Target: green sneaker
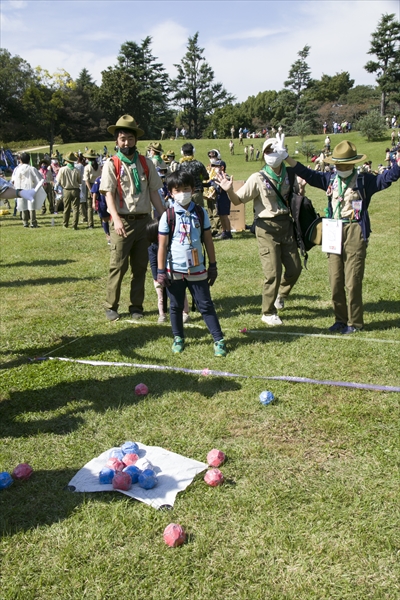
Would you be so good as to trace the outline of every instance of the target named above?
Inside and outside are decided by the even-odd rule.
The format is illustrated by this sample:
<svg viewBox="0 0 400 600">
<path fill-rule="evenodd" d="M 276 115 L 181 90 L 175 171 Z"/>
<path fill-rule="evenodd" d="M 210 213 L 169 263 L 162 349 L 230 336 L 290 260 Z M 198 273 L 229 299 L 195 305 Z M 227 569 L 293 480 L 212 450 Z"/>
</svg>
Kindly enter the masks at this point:
<svg viewBox="0 0 400 600">
<path fill-rule="evenodd" d="M 183 352 L 184 348 L 184 339 L 178 336 L 175 336 L 174 339 L 172 346 L 172 351 L 174 354 L 181 353 Z"/>
<path fill-rule="evenodd" d="M 214 355 L 217 356 L 225 357 L 227 355 L 227 351 L 225 342 L 223 339 L 218 341 L 214 342 Z"/>
</svg>

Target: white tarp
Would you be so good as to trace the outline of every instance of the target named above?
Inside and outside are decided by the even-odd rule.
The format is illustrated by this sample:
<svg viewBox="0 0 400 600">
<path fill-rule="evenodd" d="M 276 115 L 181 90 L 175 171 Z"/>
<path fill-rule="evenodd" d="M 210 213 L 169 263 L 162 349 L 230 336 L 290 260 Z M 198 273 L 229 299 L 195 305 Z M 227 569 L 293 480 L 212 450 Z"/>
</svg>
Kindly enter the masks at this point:
<svg viewBox="0 0 400 600">
<path fill-rule="evenodd" d="M 99 473 L 106 464 L 113 451 L 120 448 L 111 448 L 87 463 L 71 480 L 69 484 L 77 492 L 91 492 L 118 491 L 158 509 L 164 505 L 173 506 L 177 494 L 188 487 L 196 475 L 207 468 L 207 464 L 180 455 L 159 447 L 146 446 L 138 442 L 140 459 L 144 457 L 151 462 L 157 475 L 158 483 L 153 489 L 145 490 L 136 483 L 128 491 L 114 490 L 111 484 L 105 485 L 99 483 Z"/>
</svg>

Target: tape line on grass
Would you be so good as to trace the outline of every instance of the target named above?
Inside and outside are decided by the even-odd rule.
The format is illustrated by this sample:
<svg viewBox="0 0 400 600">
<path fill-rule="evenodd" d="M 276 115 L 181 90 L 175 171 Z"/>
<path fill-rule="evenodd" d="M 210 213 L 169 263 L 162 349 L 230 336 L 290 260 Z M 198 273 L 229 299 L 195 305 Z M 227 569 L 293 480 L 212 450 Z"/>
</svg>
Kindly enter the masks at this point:
<svg viewBox="0 0 400 600">
<path fill-rule="evenodd" d="M 163 365 L 154 365 L 135 363 L 88 360 L 78 359 L 72 359 L 64 357 L 50 357 L 35 358 L 33 361 L 55 360 L 89 365 L 94 366 L 127 367 L 150 370 L 161 371 L 172 371 L 207 376 L 212 376 L 253 379 L 285 381 L 293 383 L 297 383 L 323 385 L 375 391 L 394 392 L 400 392 L 400 387 L 361 383 L 313 379 L 301 377 L 285 376 L 261 376 L 237 374 L 224 371 L 204 369 L 199 370 Z"/>
</svg>

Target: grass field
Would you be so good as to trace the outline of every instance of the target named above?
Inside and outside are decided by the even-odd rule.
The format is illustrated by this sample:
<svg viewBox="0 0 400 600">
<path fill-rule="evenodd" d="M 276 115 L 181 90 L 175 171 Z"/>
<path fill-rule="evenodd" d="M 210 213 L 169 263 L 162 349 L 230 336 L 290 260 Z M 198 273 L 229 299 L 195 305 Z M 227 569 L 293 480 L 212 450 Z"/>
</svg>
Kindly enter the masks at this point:
<svg viewBox="0 0 400 600">
<path fill-rule="evenodd" d="M 260 322 L 262 277 L 255 238 L 247 232 L 236 233 L 232 241 L 216 241 L 219 276 L 212 293 L 230 353 L 225 359 L 214 359 L 211 339 L 198 315 L 193 315 L 184 354 L 172 356 L 170 324 L 157 325 L 157 302 L 150 275 L 146 284 L 145 321 L 140 325 L 129 322 L 128 280 L 124 281 L 118 323 L 106 323 L 103 309 L 109 257 L 108 247 L 98 221 L 94 230 L 62 230 L 62 216 L 39 216 L 39 230 L 23 229 L 20 221 L 10 216 L 1 217 L 1 272 L 0 471 L 11 471 L 20 462 L 29 462 L 35 470 L 31 479 L 0 492 L 1 553 L 0 600 L 62 599 L 205 599 L 390 599 L 400 597 L 399 420 L 399 394 L 259 379 L 266 376 L 289 376 L 399 386 L 400 311 L 399 256 L 399 183 L 372 198 L 370 214 L 373 227 L 364 282 L 366 329 L 354 336 L 327 336 L 326 328 L 333 323 L 325 257 L 317 247 L 310 252 L 309 263 L 281 314 L 285 326 L 269 330 Z M 204 462 L 209 449 L 219 447 L 229 457 L 222 469 L 227 482 L 219 488 L 209 488 L 200 476 L 177 498 L 173 511 L 158 511 L 117 493 L 75 494 L 65 489 L 70 479 L 85 463 L 105 450 L 130 439 L 159 446 Z M 249 377 L 243 378 L 214 377 L 130 367 L 100 367 L 55 361 L 29 362 L 29 358 L 39 356 L 116 361 L 200 369 L 220 369 Z M 220 148 L 235 179 L 244 179 L 261 164 L 245 163 L 242 153 L 228 157 L 228 140 L 201 140 L 195 142 L 198 158 L 206 162 L 207 149 Z M 178 550 L 166 547 L 161 535 L 169 522 L 179 522 L 188 532 L 188 542 Z M 384 160 L 386 142 L 368 144 L 355 133 L 348 136 L 376 165 Z M 257 398 L 263 389 L 272 389 L 277 401 L 264 408 Z M 306 191 L 321 212 L 325 205 L 324 194 L 311 188 Z M 139 381 L 148 384 L 151 393 L 145 398 L 134 397 L 134 388 Z M 83 142 L 59 151 L 104 147 Z M 179 151 L 181 143 L 172 141 L 163 146 Z M 294 153 L 296 138 L 288 138 L 289 150 Z M 316 144 L 322 146 L 324 136 L 313 136 Z M 247 222 L 251 223 L 251 207 L 247 205 Z M 343 138 L 331 135 L 333 145 Z"/>
</svg>

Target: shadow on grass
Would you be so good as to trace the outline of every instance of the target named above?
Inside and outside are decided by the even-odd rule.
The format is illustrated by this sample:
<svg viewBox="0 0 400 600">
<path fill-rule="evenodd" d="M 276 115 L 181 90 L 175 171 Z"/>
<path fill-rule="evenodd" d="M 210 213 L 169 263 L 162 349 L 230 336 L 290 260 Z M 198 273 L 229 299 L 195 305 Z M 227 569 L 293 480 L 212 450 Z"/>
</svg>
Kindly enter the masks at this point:
<svg viewBox="0 0 400 600">
<path fill-rule="evenodd" d="M 20 391 L 10 391 L 9 398 L 0 402 L 0 437 L 19 438 L 41 434 L 65 435 L 77 429 L 85 423 L 85 412 L 105 413 L 111 409 L 118 410 L 122 407 L 135 405 L 142 401 L 142 397 L 135 395 L 134 390 L 137 383 L 145 383 L 151 391 L 148 400 L 155 401 L 165 393 L 184 394 L 199 394 L 207 398 L 213 398 L 216 394 L 240 390 L 241 386 L 236 380 L 219 377 L 208 378 L 193 374 L 169 372 L 157 372 L 137 369 L 131 374 L 114 376 L 111 371 L 109 378 L 100 380 L 93 378 L 58 383 L 44 388 L 42 377 L 39 376 L 40 388 Z M 100 367 L 93 367 L 94 373 Z"/>
<path fill-rule="evenodd" d="M 64 265 L 76 262 L 78 261 L 71 259 L 42 259 L 44 260 L 22 261 L 6 263 L 1 262 L 2 266 L 6 267 L 35 266 L 33 267 L 42 266 L 48 266 L 48 267 Z"/>
<path fill-rule="evenodd" d="M 4 282 L 1 284 L 3 288 L 22 287 L 27 286 L 31 286 L 53 284 L 60 284 L 83 281 L 95 281 L 99 279 L 99 277 L 87 276 L 89 277 L 53 277 L 33 279 L 27 279 Z"/>
<path fill-rule="evenodd" d="M 121 498 L 120 492 L 98 492 L 94 494 L 73 493 L 67 489 L 68 483 L 80 468 L 71 469 L 65 469 L 50 471 L 36 470 L 28 481 L 16 482 L 9 488 L 1 491 L 0 498 L 0 531 L 3 536 L 11 536 L 21 531 L 27 531 L 36 527 L 49 525 L 67 518 L 78 507 L 88 499 L 95 497 L 103 503 L 116 501 Z"/>
</svg>

